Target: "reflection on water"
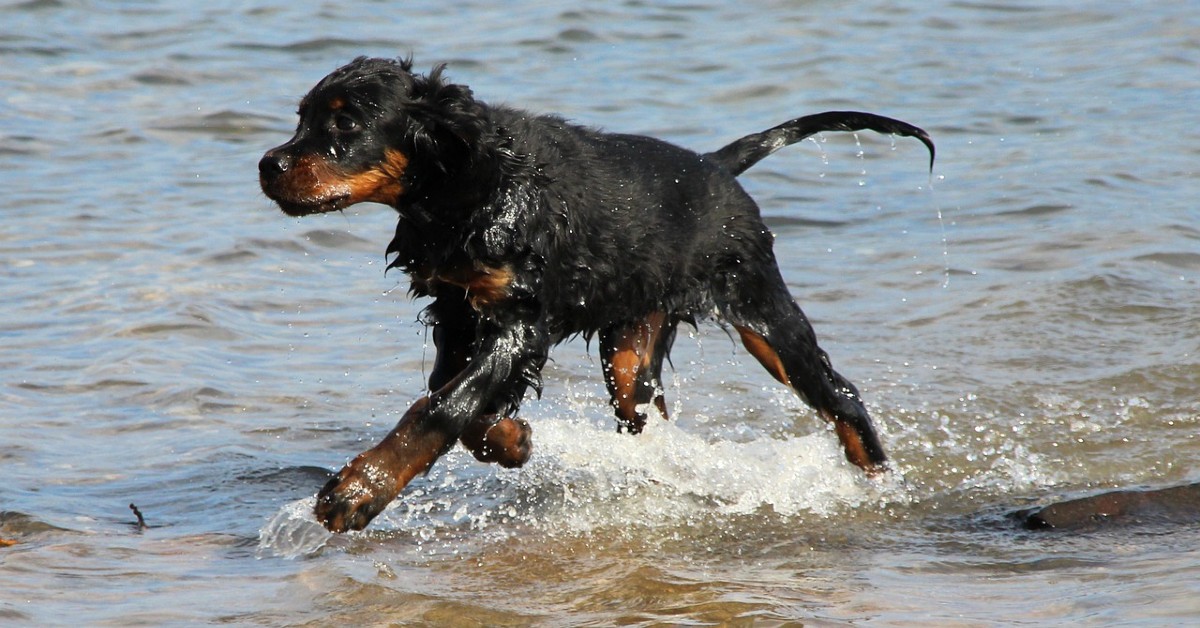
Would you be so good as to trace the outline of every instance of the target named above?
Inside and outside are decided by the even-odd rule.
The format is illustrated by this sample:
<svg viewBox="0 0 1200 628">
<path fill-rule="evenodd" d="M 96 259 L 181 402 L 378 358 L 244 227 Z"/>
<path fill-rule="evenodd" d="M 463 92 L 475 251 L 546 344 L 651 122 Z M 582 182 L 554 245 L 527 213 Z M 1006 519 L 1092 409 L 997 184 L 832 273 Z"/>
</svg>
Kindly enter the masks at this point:
<svg viewBox="0 0 1200 628">
<path fill-rule="evenodd" d="M 1197 137 L 1185 103 L 1195 101 L 1200 24 L 1183 6 L 1066 7 L 981 3 L 723 6 L 629 3 L 562 9 L 544 3 L 361 5 L 144 5 L 34 1 L 1 7 L 0 183 L 5 191 L 0 239 L 0 465 L 0 621 L 17 624 L 441 624 L 520 625 L 1073 622 L 1178 621 L 1196 615 L 1196 529 L 1173 520 L 1151 520 L 1073 534 L 1022 531 L 1012 512 L 1119 487 L 1162 487 L 1194 483 L 1200 366 L 1197 357 Z M 859 108 L 910 120 L 933 133 L 940 160 L 930 177 L 922 147 L 868 134 L 834 134 L 781 151 L 742 177 L 773 228 L 782 269 L 838 368 L 862 389 L 900 474 L 887 482 L 868 482 L 842 459 L 834 435 L 714 325 L 679 337 L 667 392 L 673 415 L 636 438 L 614 433 L 594 349 L 572 342 L 554 352 L 544 398 L 523 408 L 534 429 L 535 456 L 525 470 L 497 470 L 454 450 L 364 532 L 333 537 L 312 522 L 311 498 L 329 471 L 384 434 L 422 389 L 433 351 L 401 276 L 381 272 L 394 217 L 380 206 L 298 221 L 283 217 L 258 190 L 254 166 L 262 152 L 290 136 L 297 98 L 328 71 L 358 54 L 409 54 L 424 68 L 442 60 L 483 99 L 553 112 L 616 131 L 647 132 L 701 151 L 804 113 Z M 136 503 L 150 527 L 136 527 L 127 504 Z"/>
</svg>

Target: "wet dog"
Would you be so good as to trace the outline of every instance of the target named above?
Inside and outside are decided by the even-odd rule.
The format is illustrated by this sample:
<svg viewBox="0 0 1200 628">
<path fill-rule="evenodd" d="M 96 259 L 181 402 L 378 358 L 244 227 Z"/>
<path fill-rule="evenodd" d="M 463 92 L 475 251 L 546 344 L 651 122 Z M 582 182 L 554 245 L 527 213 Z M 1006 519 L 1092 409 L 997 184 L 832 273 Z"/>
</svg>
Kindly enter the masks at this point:
<svg viewBox="0 0 1200 628">
<path fill-rule="evenodd" d="M 552 345 L 576 335 L 597 339 L 604 376 L 620 430 L 641 432 L 650 406 L 666 417 L 660 374 L 678 325 L 713 316 L 735 329 L 747 350 L 776 378 L 832 423 L 850 461 L 871 475 L 885 470 L 887 458 L 857 389 L 833 369 L 804 314 L 789 294 L 772 251 L 773 238 L 736 176 L 778 149 L 822 131 L 869 130 L 918 138 L 928 147 L 932 164 L 934 145 L 925 131 L 897 120 L 860 112 L 831 112 L 803 117 L 740 139 L 715 152 L 699 154 L 650 137 L 600 132 L 553 117 L 483 103 L 465 86 L 447 81 L 440 66 L 426 75 L 413 73 L 411 61 L 359 58 L 326 76 L 301 100 L 295 137 L 264 155 L 259 164 L 261 190 L 291 216 L 336 211 L 363 201 L 388 204 L 398 212 L 398 226 L 388 249 L 392 267 L 409 274 L 413 295 L 433 298 L 425 313 L 437 351 L 426 395 L 417 401 L 381 443 L 354 458 L 319 491 L 315 515 L 332 532 L 363 528 L 417 476 L 458 440 L 480 460 L 517 468 L 531 456 L 531 429 L 515 413 L 530 388 L 540 393 L 540 373 Z"/>
</svg>

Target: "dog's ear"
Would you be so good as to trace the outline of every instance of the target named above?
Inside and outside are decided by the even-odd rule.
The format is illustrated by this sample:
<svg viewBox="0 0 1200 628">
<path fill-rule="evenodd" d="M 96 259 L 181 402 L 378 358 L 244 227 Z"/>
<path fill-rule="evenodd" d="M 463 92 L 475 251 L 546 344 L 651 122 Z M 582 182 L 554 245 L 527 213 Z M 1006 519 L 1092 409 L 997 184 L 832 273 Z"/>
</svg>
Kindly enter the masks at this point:
<svg viewBox="0 0 1200 628">
<path fill-rule="evenodd" d="M 443 77 L 444 65 L 439 65 L 426 77 L 416 76 L 411 91 L 411 101 L 407 107 L 407 113 L 424 128 L 430 140 L 437 142 L 456 141 L 469 148 L 476 146 L 486 131 L 486 122 L 481 104 L 475 100 L 469 87 L 447 82 Z"/>
<path fill-rule="evenodd" d="M 407 131 L 410 142 L 422 154 L 421 162 L 445 173 L 466 168 L 485 171 L 492 167 L 505 176 L 533 176 L 537 170 L 531 165 L 528 156 L 513 151 L 512 138 L 489 118 L 486 105 L 475 99 L 469 87 L 448 82 L 443 77 L 444 65 L 439 65 L 427 76 L 414 75 L 408 102 L 405 107 L 409 118 L 417 124 L 410 124 Z"/>
</svg>

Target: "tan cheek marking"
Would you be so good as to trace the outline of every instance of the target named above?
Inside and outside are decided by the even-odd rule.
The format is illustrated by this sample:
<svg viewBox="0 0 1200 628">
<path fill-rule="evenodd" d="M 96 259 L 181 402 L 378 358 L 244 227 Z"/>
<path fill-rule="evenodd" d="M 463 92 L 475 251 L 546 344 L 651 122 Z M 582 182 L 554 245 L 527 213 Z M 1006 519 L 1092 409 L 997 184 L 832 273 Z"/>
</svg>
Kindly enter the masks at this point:
<svg viewBox="0 0 1200 628">
<path fill-rule="evenodd" d="M 380 164 L 364 172 L 346 178 L 346 184 L 350 191 L 351 203 L 366 202 L 376 202 L 394 205 L 405 190 L 401 179 L 408 166 L 408 158 L 402 152 L 389 148 L 385 153 L 385 158 Z"/>
</svg>

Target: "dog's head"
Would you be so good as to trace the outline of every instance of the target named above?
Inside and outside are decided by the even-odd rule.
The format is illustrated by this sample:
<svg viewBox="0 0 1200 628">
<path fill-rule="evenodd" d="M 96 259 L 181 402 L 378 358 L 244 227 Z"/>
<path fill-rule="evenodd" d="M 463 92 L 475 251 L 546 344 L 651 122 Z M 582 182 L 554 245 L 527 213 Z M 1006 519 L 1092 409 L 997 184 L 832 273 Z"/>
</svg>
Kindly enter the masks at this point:
<svg viewBox="0 0 1200 628">
<path fill-rule="evenodd" d="M 296 216 L 339 210 L 359 202 L 379 202 L 398 207 L 404 199 L 432 181 L 445 181 L 448 176 L 469 165 L 484 129 L 481 109 L 467 87 L 445 82 L 439 66 L 426 76 L 413 73 L 411 61 L 360 57 L 323 78 L 300 102 L 298 127 L 292 140 L 268 151 L 259 162 L 260 184 L 264 193 L 287 213 Z"/>
</svg>

